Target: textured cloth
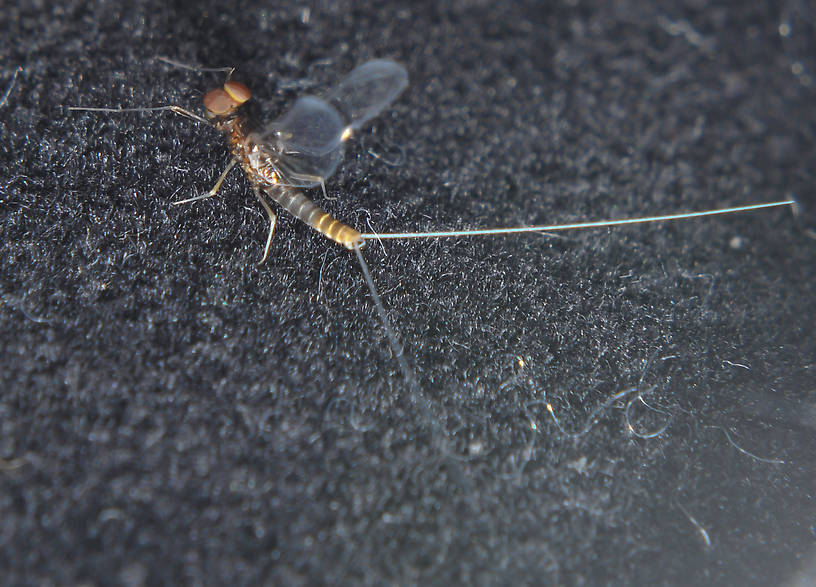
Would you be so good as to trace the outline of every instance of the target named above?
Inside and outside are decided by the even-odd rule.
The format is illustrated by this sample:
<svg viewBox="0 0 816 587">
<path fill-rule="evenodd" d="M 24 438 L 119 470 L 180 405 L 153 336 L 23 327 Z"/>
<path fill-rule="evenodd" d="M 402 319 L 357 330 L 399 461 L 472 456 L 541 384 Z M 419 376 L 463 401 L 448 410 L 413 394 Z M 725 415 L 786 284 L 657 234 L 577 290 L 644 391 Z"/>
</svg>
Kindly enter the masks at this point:
<svg viewBox="0 0 816 587">
<path fill-rule="evenodd" d="M 800 0 L 757 9 L 744 2 L 577 2 L 321 3 L 68 2 L 1 3 L 0 120 L 0 327 L 0 567 L 6 584 L 542 584 L 776 584 L 805 579 L 814 559 L 813 472 L 816 460 L 813 213 L 816 49 L 808 5 Z M 237 65 L 234 77 L 253 89 L 252 111 L 261 119 L 281 116 L 299 95 L 319 94 L 358 64 L 382 56 L 404 64 L 411 84 L 394 104 L 355 135 L 336 174 L 311 195 L 337 217 L 364 232 L 512 226 L 628 217 L 799 198 L 800 216 L 787 209 L 638 227 L 466 239 L 369 243 L 364 252 L 417 384 L 413 389 L 394 356 L 353 255 L 281 213 L 269 261 L 259 268 L 268 224 L 240 169 L 233 170 L 216 198 L 179 207 L 171 203 L 209 190 L 230 159 L 223 137 L 208 127 L 168 112 L 114 114 L 68 111 L 67 106 L 137 107 L 176 104 L 201 114 L 200 95 L 224 82 L 224 73 L 196 73 L 156 60 L 158 56 L 209 67 Z"/>
</svg>

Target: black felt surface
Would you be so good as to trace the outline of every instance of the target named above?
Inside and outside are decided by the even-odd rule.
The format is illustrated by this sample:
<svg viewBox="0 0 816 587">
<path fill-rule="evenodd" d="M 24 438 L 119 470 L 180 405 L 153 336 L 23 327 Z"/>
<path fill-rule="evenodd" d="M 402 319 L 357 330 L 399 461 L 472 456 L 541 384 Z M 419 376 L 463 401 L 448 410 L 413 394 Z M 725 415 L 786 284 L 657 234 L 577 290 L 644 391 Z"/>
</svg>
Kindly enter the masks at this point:
<svg viewBox="0 0 816 587">
<path fill-rule="evenodd" d="M 812 7 L 799 0 L 756 9 L 743 2 L 521 3 L 240 4 L 208 3 L 2 3 L 0 48 L 0 142 L 2 367 L 0 377 L 0 567 L 8 584 L 297 584 L 330 583 L 771 584 L 804 581 L 816 547 L 813 246 L 814 122 Z M 209 189 L 230 157 L 220 135 L 173 114 L 97 114 L 66 111 L 68 105 L 125 107 L 176 104 L 200 111 L 200 95 L 223 80 L 157 63 L 156 55 L 210 66 L 233 65 L 256 95 L 256 109 L 276 117 L 299 95 L 324 89 L 356 65 L 374 57 L 391 57 L 407 67 L 412 83 L 396 104 L 361 132 L 329 186 L 328 210 L 359 229 L 389 231 L 564 222 L 703 209 L 798 197 L 804 209 L 798 220 L 786 209 L 680 223 L 546 235 L 369 244 L 365 255 L 420 386 L 413 394 L 395 361 L 352 254 L 282 215 L 269 262 L 258 268 L 267 225 L 240 172 L 232 173 L 218 198 L 180 208 L 170 203 Z"/>
</svg>

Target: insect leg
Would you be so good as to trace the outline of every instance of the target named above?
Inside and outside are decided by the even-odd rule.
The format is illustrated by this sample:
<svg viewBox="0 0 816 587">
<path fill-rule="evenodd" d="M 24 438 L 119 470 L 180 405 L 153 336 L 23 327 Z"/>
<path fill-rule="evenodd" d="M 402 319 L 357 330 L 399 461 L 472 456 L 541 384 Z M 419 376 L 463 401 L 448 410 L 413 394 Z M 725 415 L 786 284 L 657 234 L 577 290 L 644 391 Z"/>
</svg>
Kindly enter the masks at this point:
<svg viewBox="0 0 816 587">
<path fill-rule="evenodd" d="M 325 183 L 325 178 L 319 175 L 300 174 L 292 173 L 289 177 L 299 183 L 292 187 L 298 187 L 302 184 L 320 184 L 324 198 L 333 201 L 337 199 L 336 197 L 332 198 L 328 198 Z"/>
<path fill-rule="evenodd" d="M 208 68 L 187 64 L 167 57 L 159 56 L 155 59 L 172 66 L 202 73 L 207 72 L 219 72 L 227 74 L 227 81 L 229 81 L 236 68 L 233 67 Z"/>
<path fill-rule="evenodd" d="M 255 196 L 262 205 L 267 213 L 270 221 L 270 228 L 262 259 L 258 265 L 262 265 L 267 260 L 273 237 L 277 219 L 276 215 L 264 197 L 260 189 L 254 187 Z"/>
<path fill-rule="evenodd" d="M 189 203 L 209 198 L 215 196 L 220 189 L 227 175 L 236 164 L 237 160 L 233 159 L 222 173 L 211 190 L 209 192 L 190 198 L 173 202 L 173 205 L 177 205 Z"/>
<path fill-rule="evenodd" d="M 67 110 L 72 111 L 103 112 L 111 113 L 140 112 L 171 111 L 182 116 L 186 117 L 207 125 L 213 124 L 208 120 L 188 110 L 176 105 L 166 105 L 168 106 L 148 107 L 122 108 L 81 107 L 75 106 L 69 106 Z"/>
<path fill-rule="evenodd" d="M 11 82 L 9 85 L 2 98 L 0 98 L 0 107 L 4 106 L 7 102 L 12 90 L 14 86 L 19 73 L 22 71 L 22 67 L 18 67 L 14 72 Z"/>
</svg>

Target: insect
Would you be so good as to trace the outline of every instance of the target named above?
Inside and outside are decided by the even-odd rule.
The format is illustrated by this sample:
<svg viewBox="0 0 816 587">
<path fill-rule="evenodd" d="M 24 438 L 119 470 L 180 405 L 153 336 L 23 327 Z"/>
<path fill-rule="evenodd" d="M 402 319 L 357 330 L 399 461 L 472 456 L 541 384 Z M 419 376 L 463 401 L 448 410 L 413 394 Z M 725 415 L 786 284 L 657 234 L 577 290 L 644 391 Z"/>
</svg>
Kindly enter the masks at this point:
<svg viewBox="0 0 816 587">
<path fill-rule="evenodd" d="M 204 194 L 175 202 L 181 204 L 209 198 L 217 194 L 229 172 L 237 165 L 243 169 L 259 202 L 269 218 L 269 231 L 261 263 L 268 258 L 277 219 L 270 200 L 332 241 L 354 251 L 361 267 L 369 291 L 403 375 L 412 389 L 417 387 L 416 378 L 388 317 L 363 256 L 362 249 L 367 240 L 468 237 L 533 232 L 549 232 L 676 220 L 734 213 L 795 204 L 792 200 L 763 203 L 722 209 L 645 217 L 564 224 L 454 231 L 390 233 L 363 233 L 333 217 L 315 204 L 302 191 L 321 186 L 325 194 L 325 182 L 336 170 L 343 157 L 345 142 L 395 100 L 408 85 L 408 74 L 402 66 L 391 60 L 380 59 L 367 62 L 354 69 L 322 97 L 308 96 L 299 98 L 285 115 L 262 127 L 254 127 L 243 113 L 243 106 L 251 99 L 251 91 L 243 84 L 231 79 L 233 70 L 229 68 L 224 86 L 209 91 L 203 98 L 205 117 L 176 105 L 139 108 L 102 108 L 70 107 L 75 111 L 116 112 L 139 112 L 168 110 L 212 126 L 224 134 L 232 152 L 231 160 L 210 191 Z"/>
</svg>

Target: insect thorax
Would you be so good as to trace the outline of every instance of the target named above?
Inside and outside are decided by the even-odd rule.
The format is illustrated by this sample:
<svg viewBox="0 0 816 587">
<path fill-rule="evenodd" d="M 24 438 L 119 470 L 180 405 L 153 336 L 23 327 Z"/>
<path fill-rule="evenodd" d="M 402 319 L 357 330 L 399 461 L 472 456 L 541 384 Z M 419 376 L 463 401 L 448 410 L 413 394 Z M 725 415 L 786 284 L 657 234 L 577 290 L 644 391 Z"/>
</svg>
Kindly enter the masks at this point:
<svg viewBox="0 0 816 587">
<path fill-rule="evenodd" d="M 228 142 L 235 157 L 240 163 L 246 173 L 249 180 L 255 184 L 277 184 L 281 183 L 278 169 L 275 163 L 277 156 L 269 151 L 256 133 L 246 131 L 243 118 L 237 117 L 232 119 L 220 121 L 218 128 L 227 135 Z"/>
<path fill-rule="evenodd" d="M 250 133 L 245 141 L 246 155 L 247 163 L 251 169 L 250 174 L 254 174 L 264 181 L 271 184 L 277 184 L 282 183 L 279 170 L 276 164 L 278 158 L 277 154 L 269 150 L 269 146 L 260 141 L 258 136 L 254 133 Z"/>
</svg>

